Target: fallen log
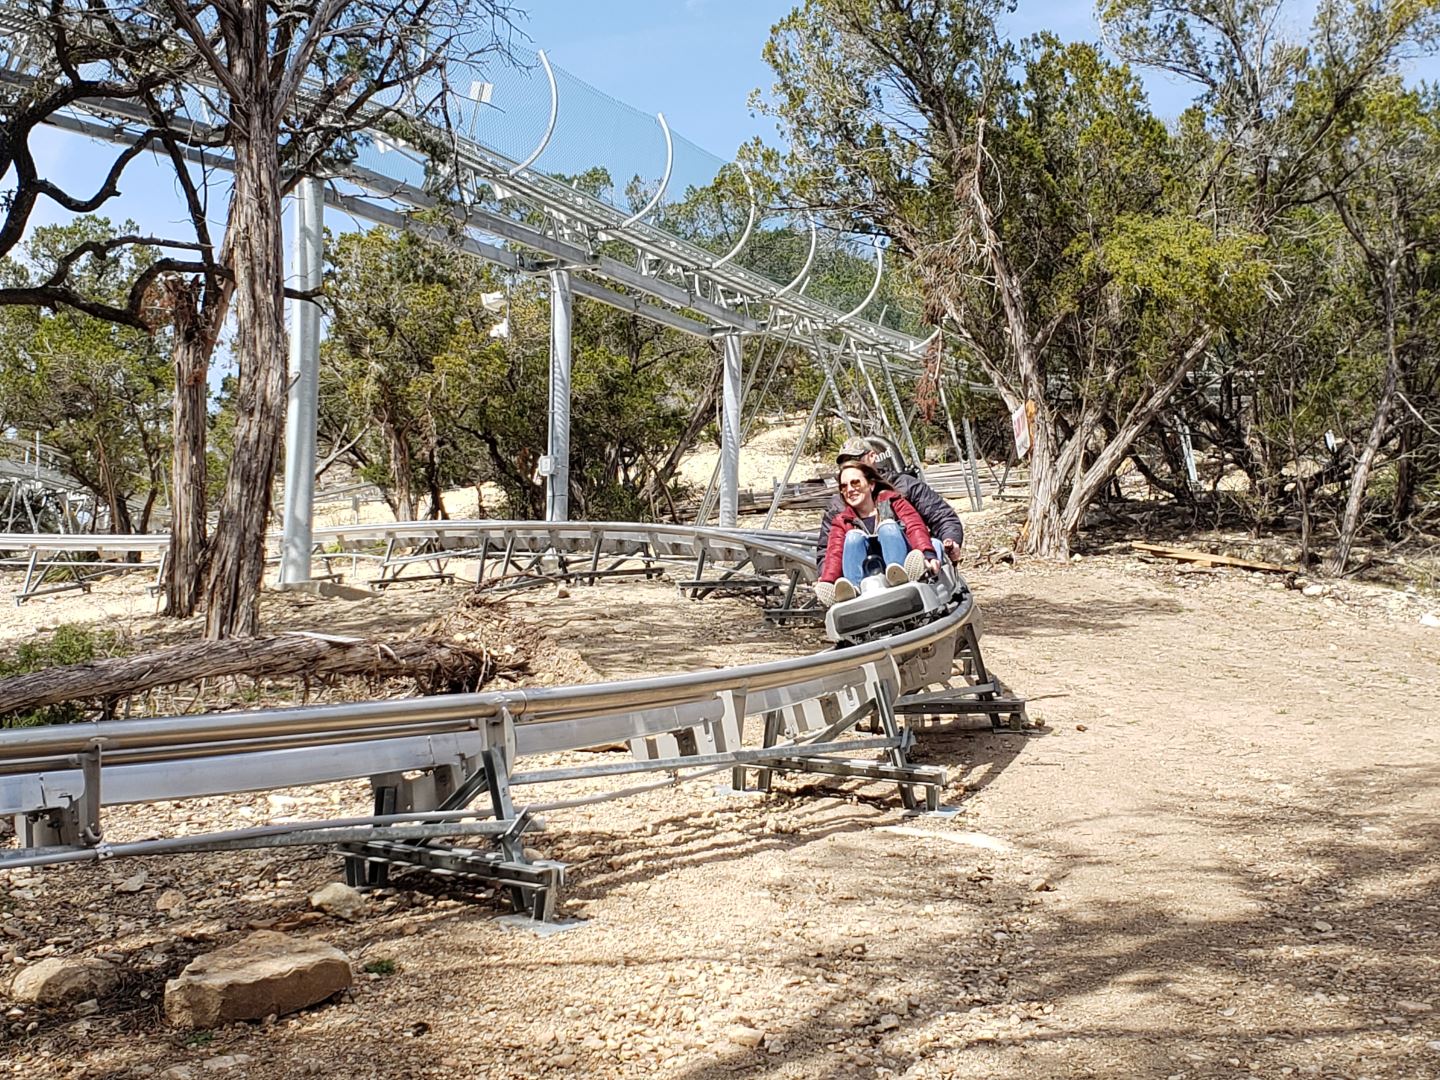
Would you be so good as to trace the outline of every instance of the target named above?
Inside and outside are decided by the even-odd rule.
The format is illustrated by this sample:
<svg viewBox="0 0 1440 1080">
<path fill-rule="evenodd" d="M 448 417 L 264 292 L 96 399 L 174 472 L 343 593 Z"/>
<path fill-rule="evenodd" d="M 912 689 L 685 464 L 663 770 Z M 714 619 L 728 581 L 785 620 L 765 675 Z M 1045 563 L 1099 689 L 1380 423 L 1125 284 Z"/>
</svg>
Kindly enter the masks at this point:
<svg viewBox="0 0 1440 1080">
<path fill-rule="evenodd" d="M 1153 556 L 1184 562 L 1192 562 L 1215 566 L 1226 566 L 1255 571 L 1291 574 L 1300 573 L 1299 568 L 1201 551 L 1192 549 L 1170 547 L 1152 543 L 1132 541 L 1131 546 L 1134 550 Z"/>
<path fill-rule="evenodd" d="M 420 693 L 465 692 L 479 689 L 495 675 L 499 665 L 487 650 L 432 637 L 384 642 L 295 631 L 274 637 L 200 642 L 138 655 L 103 659 L 52 668 L 0 680 L 0 716 L 70 701 L 114 700 L 162 686 L 189 683 L 221 676 L 272 678 L 295 676 L 316 679 L 340 676 L 361 676 L 376 679 L 413 678 Z"/>
</svg>

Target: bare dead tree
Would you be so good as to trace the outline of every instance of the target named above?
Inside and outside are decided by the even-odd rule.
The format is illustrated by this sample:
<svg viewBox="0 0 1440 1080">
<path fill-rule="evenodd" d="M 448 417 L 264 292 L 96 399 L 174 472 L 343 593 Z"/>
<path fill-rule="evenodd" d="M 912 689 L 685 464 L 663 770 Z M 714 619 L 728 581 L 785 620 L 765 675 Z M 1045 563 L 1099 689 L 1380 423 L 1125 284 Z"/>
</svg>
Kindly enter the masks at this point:
<svg viewBox="0 0 1440 1080">
<path fill-rule="evenodd" d="M 507 9 L 501 0 L 466 3 L 461 0 L 316 0 L 284 5 L 255 0 L 217 0 L 207 3 L 164 0 L 176 33 L 204 64 L 211 110 L 223 120 L 234 183 L 227 224 L 239 372 L 234 449 L 219 510 L 219 525 L 209 550 L 205 588 L 206 634 L 213 638 L 254 633 L 258 627 L 258 595 L 264 568 L 264 540 L 283 423 L 286 383 L 281 199 L 296 177 L 317 172 L 329 158 L 348 156 L 367 129 L 388 128 L 432 145 L 443 145 L 452 106 L 450 74 L 503 47 Z"/>
<path fill-rule="evenodd" d="M 219 526 L 206 551 L 203 594 L 208 637 L 255 633 L 273 481 L 283 425 L 286 380 L 281 199 L 300 176 L 315 174 L 351 158 L 376 129 L 424 146 L 444 162 L 455 103 L 451 75 L 474 75 L 487 55 L 506 51 L 510 30 L 507 0 L 304 0 L 297 4 L 255 0 L 151 0 L 107 6 L 56 0 L 34 9 L 22 73 L 8 78 L 0 148 L 0 172 L 12 172 L 16 192 L 0 225 L 0 256 L 18 241 L 37 199 L 47 196 L 78 213 L 114 197 L 126 166 L 149 147 L 161 145 L 182 177 L 190 177 L 184 163 L 217 151 L 233 178 L 222 253 L 205 233 L 178 240 L 134 236 L 115 241 L 193 252 L 198 258 L 165 257 L 150 266 L 124 306 L 102 304 L 67 287 L 68 258 L 46 280 L 0 294 L 0 303 L 69 304 L 98 317 L 149 328 L 145 307 L 154 284 L 164 274 L 187 274 L 203 282 L 202 291 L 177 286 L 164 292 L 163 316 L 177 319 L 177 386 L 193 390 L 181 414 L 183 455 L 192 458 L 202 450 L 194 438 L 197 377 L 226 317 L 233 317 L 239 369 L 234 447 L 219 510 Z M 93 196 L 72 196 L 38 175 L 28 140 L 36 128 L 63 115 L 71 128 L 97 122 L 69 115 L 79 108 L 102 116 L 112 135 L 121 127 L 130 138 Z M 180 507 L 184 575 L 198 577 L 196 510 L 194 500 Z M 180 181 L 191 214 L 204 201 L 193 178 Z M 176 461 L 185 486 L 195 489 L 199 468 Z M 171 601 L 184 611 L 188 587 L 172 580 Z"/>
</svg>

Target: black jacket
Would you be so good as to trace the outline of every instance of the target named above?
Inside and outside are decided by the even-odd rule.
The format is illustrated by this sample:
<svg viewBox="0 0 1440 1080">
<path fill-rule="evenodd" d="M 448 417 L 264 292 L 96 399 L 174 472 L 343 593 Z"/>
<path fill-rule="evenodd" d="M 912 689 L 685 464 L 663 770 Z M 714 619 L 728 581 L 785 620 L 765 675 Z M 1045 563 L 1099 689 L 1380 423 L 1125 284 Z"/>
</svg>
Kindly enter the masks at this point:
<svg viewBox="0 0 1440 1080">
<path fill-rule="evenodd" d="M 916 508 L 933 537 L 942 541 L 949 539 L 963 545 L 964 532 L 962 523 L 955 512 L 939 493 L 921 480 L 906 473 L 897 473 L 881 468 L 879 473 L 899 494 Z M 819 566 L 827 549 L 828 535 L 834 518 L 846 506 L 838 492 L 831 499 L 824 512 L 817 540 L 817 566 Z"/>
</svg>

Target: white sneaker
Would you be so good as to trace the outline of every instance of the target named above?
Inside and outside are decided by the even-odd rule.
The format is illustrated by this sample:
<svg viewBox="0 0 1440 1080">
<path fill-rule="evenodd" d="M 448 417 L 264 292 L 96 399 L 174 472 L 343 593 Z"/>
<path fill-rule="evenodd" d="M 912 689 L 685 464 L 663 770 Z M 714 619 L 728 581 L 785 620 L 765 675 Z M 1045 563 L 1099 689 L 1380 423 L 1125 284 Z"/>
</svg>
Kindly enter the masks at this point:
<svg viewBox="0 0 1440 1080">
<path fill-rule="evenodd" d="M 909 581 L 918 581 L 923 577 L 926 571 L 926 563 L 927 557 L 925 552 L 918 550 L 913 550 L 908 553 L 904 565 L 904 573 Z"/>
<path fill-rule="evenodd" d="M 885 576 L 888 585 L 894 587 L 908 583 L 911 579 L 904 566 L 894 563 L 889 563 L 886 568 Z"/>
<path fill-rule="evenodd" d="M 827 608 L 831 606 L 835 603 L 835 587 L 834 583 L 821 581 L 817 581 L 814 586 L 814 591 L 817 599 L 822 606 Z"/>
<path fill-rule="evenodd" d="M 859 594 L 853 583 L 846 578 L 842 577 L 835 582 L 833 588 L 834 601 L 838 603 L 853 599 Z"/>
</svg>

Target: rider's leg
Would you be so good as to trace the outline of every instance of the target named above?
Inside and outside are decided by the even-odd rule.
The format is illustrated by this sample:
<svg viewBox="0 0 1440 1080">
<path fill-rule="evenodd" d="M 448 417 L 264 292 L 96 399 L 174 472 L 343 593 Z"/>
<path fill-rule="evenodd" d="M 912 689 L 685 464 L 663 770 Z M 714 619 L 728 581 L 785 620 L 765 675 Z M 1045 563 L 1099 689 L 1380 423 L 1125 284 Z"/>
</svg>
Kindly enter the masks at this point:
<svg viewBox="0 0 1440 1080">
<path fill-rule="evenodd" d="M 845 535 L 842 553 L 842 575 L 857 587 L 863 577 L 863 566 L 868 538 L 863 529 L 853 527 Z"/>
<path fill-rule="evenodd" d="M 884 521 L 879 524 L 876 532 L 886 564 L 902 564 L 909 548 L 902 528 L 895 521 Z"/>
</svg>

